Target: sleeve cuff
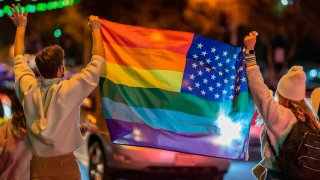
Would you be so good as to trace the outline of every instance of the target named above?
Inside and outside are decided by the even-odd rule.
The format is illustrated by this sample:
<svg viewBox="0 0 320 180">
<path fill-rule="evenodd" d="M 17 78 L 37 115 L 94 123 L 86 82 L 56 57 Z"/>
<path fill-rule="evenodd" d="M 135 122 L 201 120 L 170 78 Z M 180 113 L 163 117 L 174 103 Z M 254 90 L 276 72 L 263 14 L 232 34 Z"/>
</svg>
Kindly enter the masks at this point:
<svg viewBox="0 0 320 180">
<path fill-rule="evenodd" d="M 105 58 L 99 55 L 92 55 L 92 58 L 90 59 L 97 59 L 103 61 L 105 61 Z"/>
<path fill-rule="evenodd" d="M 26 62 L 27 60 L 25 56 L 23 55 L 16 55 L 14 58 L 14 63 L 15 65 L 16 61 L 22 61 Z"/>
<path fill-rule="evenodd" d="M 17 55 L 13 58 L 16 59 L 20 58 L 18 59 L 22 58 L 26 58 L 25 57 L 24 55 Z"/>
</svg>

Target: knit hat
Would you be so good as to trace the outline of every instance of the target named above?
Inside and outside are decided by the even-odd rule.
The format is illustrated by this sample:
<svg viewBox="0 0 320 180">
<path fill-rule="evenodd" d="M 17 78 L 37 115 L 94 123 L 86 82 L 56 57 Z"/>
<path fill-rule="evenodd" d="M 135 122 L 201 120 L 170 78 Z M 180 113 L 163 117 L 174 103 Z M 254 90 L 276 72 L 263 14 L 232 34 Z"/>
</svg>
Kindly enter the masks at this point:
<svg viewBox="0 0 320 180">
<path fill-rule="evenodd" d="M 278 84 L 277 90 L 281 96 L 282 96 L 290 100 L 292 100 L 297 101 L 302 100 L 305 98 L 305 94 L 306 84 L 305 85 L 306 79 L 306 75 L 303 70 L 303 67 L 301 66 L 293 66 L 288 72 L 288 73 L 283 76 L 280 80 Z"/>
</svg>

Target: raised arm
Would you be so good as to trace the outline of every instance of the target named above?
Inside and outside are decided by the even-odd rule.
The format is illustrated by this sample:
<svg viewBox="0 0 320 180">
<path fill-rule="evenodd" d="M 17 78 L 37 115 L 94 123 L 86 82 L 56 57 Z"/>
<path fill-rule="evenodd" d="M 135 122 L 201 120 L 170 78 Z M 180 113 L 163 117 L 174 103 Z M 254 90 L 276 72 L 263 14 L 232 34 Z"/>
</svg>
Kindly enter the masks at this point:
<svg viewBox="0 0 320 180">
<path fill-rule="evenodd" d="M 20 4 L 18 4 L 18 9 L 14 4 L 10 9 L 13 15 L 9 17 L 17 28 L 16 32 L 14 50 L 14 66 L 15 84 L 16 92 L 19 99 L 21 100 L 21 97 L 26 95 L 35 87 L 36 83 L 36 79 L 34 74 L 30 67 L 28 65 L 26 60 L 24 56 L 24 41 L 25 31 L 27 23 L 27 17 L 28 13 L 23 14 L 22 11 Z"/>
<path fill-rule="evenodd" d="M 14 56 L 21 55 L 25 54 L 24 53 L 24 40 L 25 30 L 27 23 L 27 17 L 28 13 L 23 14 L 22 11 L 20 4 L 18 4 L 18 11 L 13 3 L 12 6 L 10 9 L 12 13 L 13 17 L 9 16 L 9 17 L 13 22 L 16 27 L 17 27 L 16 32 L 14 48 Z"/>
<path fill-rule="evenodd" d="M 290 119 L 294 118 L 292 114 L 289 109 L 285 108 L 275 101 L 273 96 L 270 93 L 269 89 L 264 82 L 262 75 L 259 68 L 256 63 L 256 58 L 253 50 L 255 49 L 256 39 L 257 33 L 254 31 L 245 37 L 244 41 L 247 52 L 246 59 L 246 69 L 248 78 L 248 82 L 250 90 L 251 95 L 255 105 L 259 113 L 262 117 L 267 127 L 272 131 L 277 132 L 282 132 L 285 128 L 289 127 L 288 124 Z M 282 129 L 281 131 L 278 131 L 278 129 Z M 251 49 L 251 54 L 250 52 Z"/>
<path fill-rule="evenodd" d="M 91 60 L 83 70 L 65 82 L 63 87 L 60 92 L 63 95 L 60 97 L 64 97 L 70 99 L 76 99 L 73 101 L 68 101 L 65 105 L 70 107 L 76 105 L 80 105 L 85 97 L 86 97 L 95 89 L 98 84 L 101 70 L 104 66 L 105 62 L 105 53 L 101 33 L 100 31 L 101 27 L 101 22 L 97 16 L 90 16 L 89 19 L 88 25 L 92 32 L 93 43 L 92 56 Z"/>
<path fill-rule="evenodd" d="M 101 22 L 100 22 L 98 17 L 96 16 L 92 16 L 92 14 L 89 18 L 89 20 L 88 24 L 92 32 L 93 45 L 92 54 L 94 55 L 98 55 L 104 57 L 105 57 L 105 55 L 103 43 L 101 33 L 100 31 L 101 27 Z"/>
</svg>

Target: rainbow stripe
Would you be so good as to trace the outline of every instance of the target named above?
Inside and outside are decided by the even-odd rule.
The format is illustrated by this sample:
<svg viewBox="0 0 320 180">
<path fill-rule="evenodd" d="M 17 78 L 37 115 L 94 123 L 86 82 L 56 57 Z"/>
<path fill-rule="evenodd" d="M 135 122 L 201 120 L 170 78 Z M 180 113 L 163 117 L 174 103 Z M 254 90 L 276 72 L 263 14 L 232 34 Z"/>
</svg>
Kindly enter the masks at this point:
<svg viewBox="0 0 320 180">
<path fill-rule="evenodd" d="M 246 87 L 242 87 L 232 100 L 221 99 L 216 101 L 197 95 L 183 92 L 184 84 L 188 83 L 185 78 L 187 69 L 188 54 L 196 37 L 193 33 L 154 29 L 143 27 L 124 25 L 102 20 L 103 27 L 102 32 L 106 54 L 106 65 L 100 77 L 100 87 L 105 117 L 113 143 L 150 147 L 210 156 L 234 159 L 245 159 L 248 142 L 248 136 L 253 109 L 252 101 Z M 225 117 L 240 126 L 239 136 L 236 140 L 232 140 L 230 145 L 219 144 L 215 140 L 222 136 L 221 117 Z M 231 47 L 234 53 L 240 53 L 239 47 Z"/>
</svg>

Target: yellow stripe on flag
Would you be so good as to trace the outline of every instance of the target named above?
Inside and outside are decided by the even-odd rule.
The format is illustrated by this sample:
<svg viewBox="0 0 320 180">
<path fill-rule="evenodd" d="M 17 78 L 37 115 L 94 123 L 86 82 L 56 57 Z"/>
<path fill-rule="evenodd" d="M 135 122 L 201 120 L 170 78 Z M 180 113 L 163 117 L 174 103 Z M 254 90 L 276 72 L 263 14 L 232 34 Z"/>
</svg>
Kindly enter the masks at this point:
<svg viewBox="0 0 320 180">
<path fill-rule="evenodd" d="M 131 67 L 118 65 L 117 64 L 107 63 L 101 75 L 102 77 L 106 77 L 116 84 L 122 84 L 128 86 L 134 87 L 151 88 L 157 88 L 166 90 L 174 92 L 180 92 L 182 79 L 183 77 L 183 73 L 174 71 L 162 70 L 146 70 L 138 68 Z M 107 76 L 106 74 L 107 71 Z"/>
</svg>

